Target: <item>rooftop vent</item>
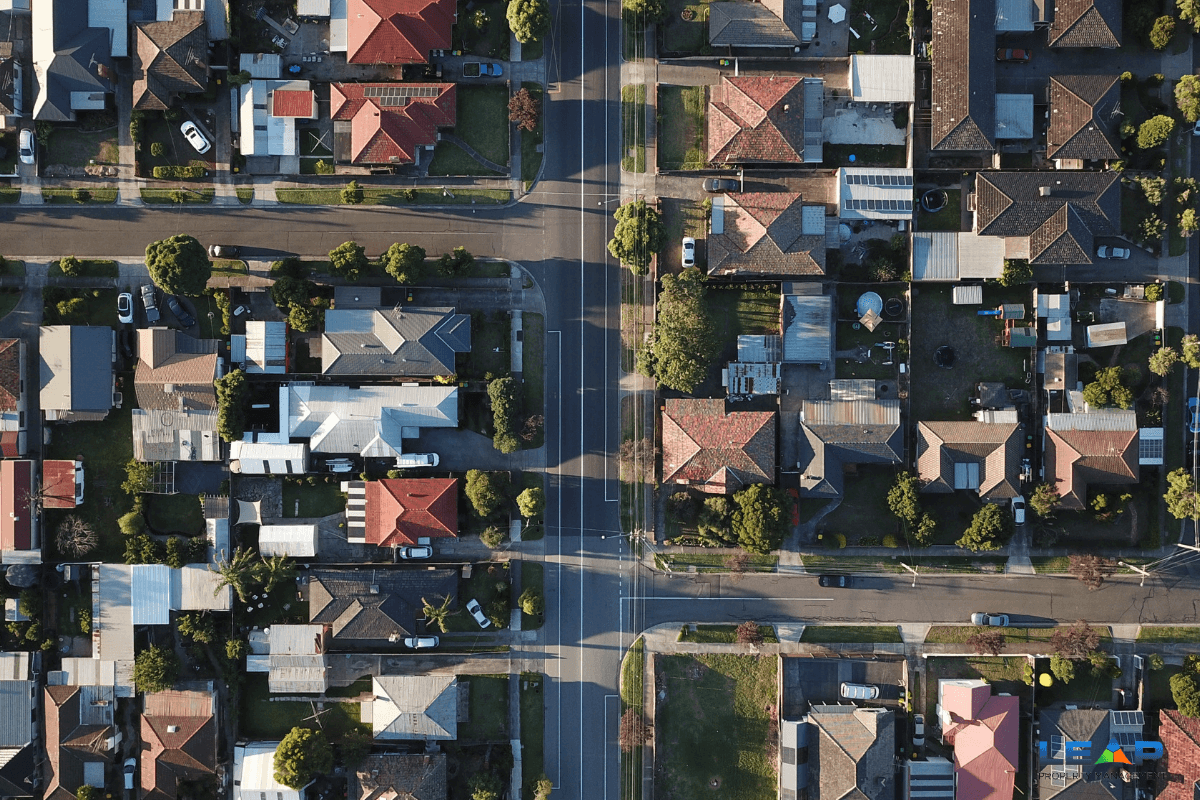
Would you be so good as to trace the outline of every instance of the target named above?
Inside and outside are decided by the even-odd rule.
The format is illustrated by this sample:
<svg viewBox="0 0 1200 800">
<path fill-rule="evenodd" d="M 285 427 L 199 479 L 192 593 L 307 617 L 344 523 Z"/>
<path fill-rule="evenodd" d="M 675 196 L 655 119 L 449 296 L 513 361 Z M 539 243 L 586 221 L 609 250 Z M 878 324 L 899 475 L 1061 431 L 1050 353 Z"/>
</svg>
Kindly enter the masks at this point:
<svg viewBox="0 0 1200 800">
<path fill-rule="evenodd" d="M 1052 195 L 1052 187 L 1048 186 L 1040 186 L 1039 189 L 1039 195 L 1043 197 L 1048 197 Z"/>
</svg>

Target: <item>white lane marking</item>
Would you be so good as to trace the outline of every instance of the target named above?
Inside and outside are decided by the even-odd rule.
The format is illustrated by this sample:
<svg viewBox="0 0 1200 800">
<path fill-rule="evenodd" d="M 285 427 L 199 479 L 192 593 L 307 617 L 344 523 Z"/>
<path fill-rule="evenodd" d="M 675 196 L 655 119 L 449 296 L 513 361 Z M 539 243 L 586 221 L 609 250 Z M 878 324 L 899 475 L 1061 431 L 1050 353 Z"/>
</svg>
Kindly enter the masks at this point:
<svg viewBox="0 0 1200 800">
<path fill-rule="evenodd" d="M 557 505 L 557 522 L 556 535 L 558 550 L 557 568 L 558 572 L 557 593 L 558 604 L 557 659 L 558 664 L 563 664 L 562 613 L 563 579 L 562 562 L 562 392 L 562 331 L 548 331 L 549 334 L 557 336 L 558 368 L 558 454 L 557 462 L 558 484 L 556 493 Z M 558 749 L 557 761 L 559 774 L 562 770 L 562 730 L 561 726 L 563 681 L 560 670 L 557 681 Z"/>
</svg>

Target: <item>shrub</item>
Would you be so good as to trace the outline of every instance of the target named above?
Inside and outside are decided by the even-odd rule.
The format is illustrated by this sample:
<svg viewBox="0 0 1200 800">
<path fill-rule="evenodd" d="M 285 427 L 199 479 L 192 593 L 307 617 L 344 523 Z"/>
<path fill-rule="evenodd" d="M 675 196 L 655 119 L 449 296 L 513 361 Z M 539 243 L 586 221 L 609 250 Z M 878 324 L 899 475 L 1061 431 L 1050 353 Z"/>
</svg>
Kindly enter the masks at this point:
<svg viewBox="0 0 1200 800">
<path fill-rule="evenodd" d="M 484 545 L 492 549 L 496 549 L 502 546 L 507 538 L 505 531 L 501 528 L 497 526 L 489 526 L 480 534 L 480 538 Z"/>
<path fill-rule="evenodd" d="M 899 548 L 899 539 L 893 534 L 886 534 L 882 540 L 882 545 L 887 548 Z"/>
<path fill-rule="evenodd" d="M 151 155 L 157 157 L 163 156 L 165 152 L 165 148 L 162 142 L 155 142 L 151 143 L 150 150 Z"/>
<path fill-rule="evenodd" d="M 1170 117 L 1161 114 L 1150 118 L 1141 125 L 1138 132 L 1137 143 L 1138 148 L 1144 150 L 1155 149 L 1167 142 L 1175 127 L 1175 121 Z"/>
<path fill-rule="evenodd" d="M 160 179 L 196 179 L 203 178 L 206 173 L 206 167 L 196 165 L 182 166 L 157 166 L 152 169 L 153 177 Z"/>
<path fill-rule="evenodd" d="M 330 175 L 335 174 L 336 170 L 335 165 L 322 159 L 317 161 L 314 166 L 315 173 L 321 175 Z"/>
<path fill-rule="evenodd" d="M 763 643 L 763 635 L 757 623 L 753 621 L 747 621 L 738 625 L 736 629 L 736 639 L 738 644 L 746 644 L 757 645 Z"/>
<path fill-rule="evenodd" d="M 1157 302 L 1163 299 L 1164 290 L 1161 284 L 1155 283 L 1147 285 L 1145 289 L 1145 300 L 1153 302 Z"/>
<path fill-rule="evenodd" d="M 75 277 L 81 275 L 83 270 L 83 265 L 81 260 L 74 256 L 65 256 L 60 260 L 59 265 L 63 274 L 68 276 Z"/>
<path fill-rule="evenodd" d="M 93 197 L 89 190 L 79 187 L 81 188 L 75 188 L 72 193 L 72 198 L 78 203 L 85 203 Z"/>
<path fill-rule="evenodd" d="M 1149 38 L 1154 49 L 1159 50 L 1165 49 L 1170 42 L 1174 32 L 1176 24 L 1174 17 L 1168 15 L 1159 17 L 1155 22 L 1151 30 Z"/>
<path fill-rule="evenodd" d="M 364 199 L 364 193 L 355 180 L 351 180 L 341 192 L 341 199 L 343 204 L 361 204 Z"/>
</svg>

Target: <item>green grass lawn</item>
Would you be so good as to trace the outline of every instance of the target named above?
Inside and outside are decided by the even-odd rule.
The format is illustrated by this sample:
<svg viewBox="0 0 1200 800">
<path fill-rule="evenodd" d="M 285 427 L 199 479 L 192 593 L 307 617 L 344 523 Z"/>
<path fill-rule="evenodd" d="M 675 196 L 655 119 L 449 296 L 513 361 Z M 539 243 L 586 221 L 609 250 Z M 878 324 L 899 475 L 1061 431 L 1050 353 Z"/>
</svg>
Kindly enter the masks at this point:
<svg viewBox="0 0 1200 800">
<path fill-rule="evenodd" d="M 19 202 L 21 194 L 21 189 L 9 187 L 7 188 L 0 188 L 0 204 L 15 204 Z"/>
<path fill-rule="evenodd" d="M 1193 643 L 1200 642 L 1200 627 L 1170 626 L 1141 626 L 1136 641 L 1155 643 Z"/>
<path fill-rule="evenodd" d="M 57 611 L 57 634 L 62 635 L 82 635 L 90 633 L 90 623 L 88 631 L 82 630 L 80 624 L 81 612 L 85 612 L 89 619 L 92 611 L 92 597 L 90 589 L 90 583 L 85 582 L 81 588 L 73 584 L 64 586 L 56 599 Z"/>
<path fill-rule="evenodd" d="M 725 332 L 736 341 L 736 335 L 779 334 L 779 295 L 775 291 L 765 290 L 710 288 L 707 294 L 707 306 L 718 331 Z"/>
<path fill-rule="evenodd" d="M 0 174 L 7 175 L 14 175 L 17 171 L 18 149 L 18 141 L 16 132 L 11 130 L 6 133 L 0 133 L 0 146 L 6 150 L 4 157 L 0 159 Z"/>
<path fill-rule="evenodd" d="M 185 494 L 163 495 L 156 494 L 147 496 L 146 518 L 151 528 L 158 534 L 176 533 L 190 536 L 205 532 L 205 523 L 198 495 Z"/>
<path fill-rule="evenodd" d="M 945 189 L 947 196 L 946 206 L 940 211 L 932 213 L 925 212 L 918 206 L 916 225 L 916 231 L 962 231 L 961 206 L 961 189 Z"/>
<path fill-rule="evenodd" d="M 544 154 L 537 149 L 544 141 L 545 94 L 541 85 L 535 82 L 523 82 L 521 86 L 528 91 L 538 105 L 540 112 L 537 119 L 537 123 L 533 131 L 521 130 L 521 177 L 525 184 L 526 191 L 528 190 L 540 171 Z M 528 46 L 523 46 L 523 57 Z"/>
<path fill-rule="evenodd" d="M 458 611 L 447 619 L 448 632 L 479 633 L 481 629 L 474 619 L 466 610 L 466 604 L 471 599 L 477 599 L 486 613 L 489 606 L 505 589 L 511 590 L 511 583 L 507 564 L 491 563 L 475 563 L 473 567 L 471 579 L 460 581 L 458 596 Z M 496 629 L 495 624 L 487 629 L 489 633 Z M 511 597 L 511 601 L 515 601 L 516 597 Z M 507 623 L 500 627 L 507 628 Z"/>
<path fill-rule="evenodd" d="M 645 118 L 646 88 L 644 84 L 622 86 L 621 90 L 622 126 L 622 148 L 621 169 L 629 172 L 640 173 L 645 172 L 646 123 Z"/>
<path fill-rule="evenodd" d="M 644 20 L 638 20 L 633 14 L 623 11 L 622 15 L 623 51 L 623 59 L 627 61 L 639 61 L 645 58 L 646 48 L 645 44 L 646 34 L 646 25 Z"/>
<path fill-rule="evenodd" d="M 984 629 L 973 625 L 953 626 L 936 625 L 930 628 L 924 641 L 931 643 L 966 643 L 970 636 Z M 1044 642 L 1049 641 L 1055 629 L 1051 627 L 1045 628 L 1028 628 L 1012 627 L 1003 629 L 1002 633 L 1008 642 Z"/>
<path fill-rule="evenodd" d="M 923 711 L 927 720 L 935 718 L 938 680 L 947 679 L 984 679 L 993 685 L 993 693 L 1005 692 L 1019 697 L 1028 696 L 1029 689 L 1022 681 L 1024 666 L 1028 659 L 1020 657 L 979 657 L 931 657 L 926 659 L 927 667 L 926 677 L 928 690 Z"/>
<path fill-rule="evenodd" d="M 668 568 L 676 572 L 688 572 L 690 567 L 696 567 L 696 573 L 726 573 L 730 571 L 728 564 L 730 556 L 725 555 L 698 553 L 670 553 L 661 555 L 660 569 Z M 774 572 L 778 563 L 778 557 L 773 555 L 747 554 L 748 560 L 744 572 Z"/>
<path fill-rule="evenodd" d="M 318 478 L 315 485 L 310 485 L 302 479 L 285 479 L 283 486 L 283 517 L 314 518 L 328 516 L 343 511 L 346 505 L 346 496 L 342 494 L 337 481 L 327 483 Z"/>
<path fill-rule="evenodd" d="M 806 626 L 801 637 L 800 642 L 825 643 L 864 643 L 889 642 L 896 643 L 901 642 L 898 628 L 894 626 L 811 626 Z"/>
<path fill-rule="evenodd" d="M 19 304 L 22 294 L 19 290 L 6 290 L 0 291 L 0 318 L 2 318 L 10 313 Z"/>
<path fill-rule="evenodd" d="M 906 22 L 907 4 L 904 0 L 853 0 L 847 20 L 862 37 L 851 41 L 851 52 L 902 55 L 911 53 L 911 40 Z M 869 14 L 874 23 L 864 17 L 864 12 Z"/>
<path fill-rule="evenodd" d="M 417 187 L 414 201 L 410 201 L 405 197 L 403 189 L 363 189 L 364 198 L 362 205 L 385 205 L 392 206 L 415 205 L 491 205 L 507 203 L 512 194 L 507 190 L 471 189 L 456 187 L 447 195 L 438 187 Z M 284 204 L 321 205 L 342 205 L 340 189 L 276 189 L 277 201 Z"/>
<path fill-rule="evenodd" d="M 1111 702 L 1113 683 L 1113 679 L 1103 674 L 1097 676 L 1086 662 L 1075 662 L 1075 678 L 1068 683 L 1064 683 L 1056 679 L 1051 688 L 1037 686 L 1037 701 L 1039 705 L 1049 705 L 1061 702 L 1081 702 L 1106 706 Z M 1050 674 L 1049 659 L 1037 659 L 1036 672 Z"/>
<path fill-rule="evenodd" d="M 252 202 L 254 197 L 254 188 L 237 188 L 236 192 L 239 202 L 243 204 L 248 204 Z"/>
<path fill-rule="evenodd" d="M 668 0 L 666 20 L 659 24 L 662 33 L 662 39 L 665 50 L 672 55 L 699 55 L 711 52 L 707 41 L 709 10 L 709 3 L 705 0 Z M 690 19 L 683 19 L 684 11 L 690 11 Z"/>
<path fill-rule="evenodd" d="M 704 141 L 707 87 L 691 87 L 659 85 L 658 112 L 661 123 L 658 133 L 658 164 L 661 169 L 702 169 L 706 163 Z"/>
<path fill-rule="evenodd" d="M 642 713 L 644 706 L 643 690 L 645 658 L 644 649 L 644 639 L 639 637 L 632 644 L 622 660 L 619 691 L 622 701 L 622 714 L 626 710 L 632 708 Z M 620 751 L 621 796 L 625 800 L 640 800 L 641 795 L 644 748 L 635 748 L 630 752 Z"/>
<path fill-rule="evenodd" d="M 520 734 L 524 783 L 523 800 L 534 800 L 533 785 L 544 772 L 544 703 L 543 688 L 545 681 L 543 674 L 538 672 L 525 672 L 520 675 Z"/>
<path fill-rule="evenodd" d="M 486 742 L 499 741 L 507 738 L 509 705 L 509 675 L 461 675 L 458 680 L 469 685 L 469 696 L 470 722 L 458 725 L 459 741 Z"/>
<path fill-rule="evenodd" d="M 457 118 L 455 134 L 488 160 L 501 165 L 509 165 L 509 150 L 508 91 L 504 85 L 474 85 L 459 84 L 457 92 Z M 498 175 L 469 156 L 465 151 L 449 142 L 439 142 L 428 172 L 432 175 Z"/>
<path fill-rule="evenodd" d="M 523 341 L 522 362 L 524 385 L 524 404 L 523 411 L 525 415 L 544 415 L 544 401 L 545 383 L 544 374 L 545 324 L 543 315 L 534 313 L 524 313 L 522 317 Z M 522 448 L 538 448 L 544 444 L 545 432 L 543 423 L 530 441 L 521 440 Z M 536 476 L 540 484 L 541 475 Z"/>
<path fill-rule="evenodd" d="M 721 654 L 702 654 L 691 656 L 680 655 L 660 657 L 666 699 L 657 703 L 656 770 L 675 797 L 694 798 L 711 794 L 710 782 L 719 778 L 722 798 L 766 798 L 776 796 L 776 770 L 767 753 L 773 723 L 768 710 L 777 700 L 776 661 L 775 657 Z"/>
<path fill-rule="evenodd" d="M 863 167 L 871 166 L 882 167 L 904 167 L 906 162 L 906 148 L 901 145 L 886 145 L 838 144 L 824 143 L 823 148 L 823 166 L 828 167 L 846 167 L 850 166 Z M 855 156 L 854 163 L 849 160 L 850 154 Z"/>
<path fill-rule="evenodd" d="M 110 260 L 80 259 L 82 267 L 78 277 L 92 277 L 115 278 L 119 277 L 119 268 L 117 262 Z M 51 262 L 47 273 L 49 277 L 63 277 L 60 260 L 55 260 Z"/>
<path fill-rule="evenodd" d="M 1138 186 L 1121 185 L 1121 232 L 1135 242 L 1141 242 L 1140 228 L 1142 221 L 1153 214 L 1162 218 L 1162 209 L 1151 205 L 1146 198 L 1143 190 Z M 1146 243 L 1157 249 L 1159 239 Z"/>
<path fill-rule="evenodd" d="M 1160 670 L 1147 670 L 1147 682 L 1143 698 L 1143 706 L 1148 720 L 1158 721 L 1158 711 L 1165 708 L 1174 709 L 1176 705 L 1169 683 L 1170 678 L 1182 671 L 1182 667 L 1178 665 L 1166 665 Z"/>
<path fill-rule="evenodd" d="M 81 167 L 87 166 L 92 163 L 101 164 L 119 164 L 117 130 L 114 126 L 97 132 L 86 132 L 78 128 L 62 127 L 55 127 L 50 137 L 47 152 L 47 163 Z"/>
<path fill-rule="evenodd" d="M 458 373 L 461 378 L 469 380 L 482 380 L 489 373 L 496 377 L 509 374 L 511 362 L 510 348 L 511 338 L 511 325 L 507 312 L 471 311 L 471 322 L 472 350 L 465 355 Z"/>
<path fill-rule="evenodd" d="M 244 735 L 260 739 L 275 740 L 282 738 L 294 727 L 316 728 L 316 722 L 312 720 L 313 706 L 309 702 L 274 700 L 269 693 L 266 674 L 249 674 L 244 676 L 240 698 L 239 728 Z M 335 740 L 356 728 L 369 734 L 370 728 L 360 722 L 360 707 L 358 703 L 326 703 L 320 717 L 321 727 L 330 738 Z"/>
<path fill-rule="evenodd" d="M 50 204 L 110 204 L 116 202 L 118 190 L 114 187 L 98 187 L 96 188 L 86 188 L 86 199 L 81 201 L 74 198 L 75 190 L 62 188 L 42 188 L 43 202 Z"/>
<path fill-rule="evenodd" d="M 695 630 L 692 630 L 690 625 L 683 625 L 677 641 L 708 644 L 737 643 L 736 635 L 737 625 L 697 625 Z M 758 625 L 759 632 L 763 639 L 763 643 L 778 644 L 778 639 L 773 626 L 767 625 Z"/>
<path fill-rule="evenodd" d="M 529 589 L 533 589 L 544 597 L 544 571 L 543 566 L 540 562 L 524 561 L 521 566 L 521 574 L 522 592 Z M 531 616 L 522 611 L 521 622 L 522 630 L 534 630 L 541 627 L 544 621 L 544 615 L 536 616 Z"/>
<path fill-rule="evenodd" d="M 214 259 L 212 262 L 212 274 L 215 276 L 239 276 L 247 274 L 248 268 L 246 262 L 241 260 L 221 259 Z"/>
<path fill-rule="evenodd" d="M 899 523 L 887 508 L 886 494 L 895 482 L 895 470 L 889 466 L 868 466 L 860 468 L 856 477 L 847 477 L 844 483 L 844 498 L 840 506 L 821 520 L 819 529 L 823 537 L 828 538 L 838 533 L 844 534 L 849 546 L 854 546 L 860 534 L 868 535 L 880 540 L 884 534 L 899 532 Z"/>
<path fill-rule="evenodd" d="M 140 192 L 144 202 L 150 204 L 177 204 L 176 196 L 177 189 L 142 188 Z M 216 191 L 213 188 L 197 190 L 190 189 L 183 192 L 183 205 L 211 203 Z"/>
</svg>

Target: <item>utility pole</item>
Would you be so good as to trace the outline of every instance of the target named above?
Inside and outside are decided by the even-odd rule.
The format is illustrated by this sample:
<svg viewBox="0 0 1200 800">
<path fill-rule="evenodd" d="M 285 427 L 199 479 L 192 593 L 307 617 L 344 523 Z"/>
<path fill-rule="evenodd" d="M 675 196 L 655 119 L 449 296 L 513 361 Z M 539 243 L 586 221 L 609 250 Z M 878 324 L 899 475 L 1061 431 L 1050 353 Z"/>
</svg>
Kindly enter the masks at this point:
<svg viewBox="0 0 1200 800">
<path fill-rule="evenodd" d="M 1145 580 L 1150 574 L 1150 572 L 1137 566 L 1128 563 L 1123 561 L 1119 561 L 1118 564 L 1134 571 L 1141 575 L 1140 586 L 1144 587 Z"/>
<path fill-rule="evenodd" d="M 901 561 L 896 562 L 902 567 L 913 575 L 912 589 L 915 588 L 918 574 L 916 568 L 910 566 Z"/>
</svg>

